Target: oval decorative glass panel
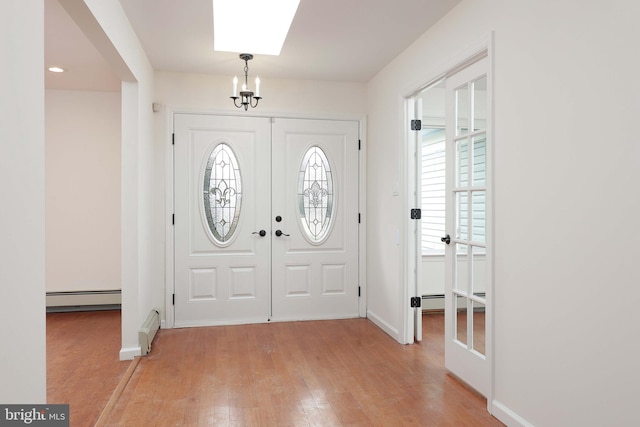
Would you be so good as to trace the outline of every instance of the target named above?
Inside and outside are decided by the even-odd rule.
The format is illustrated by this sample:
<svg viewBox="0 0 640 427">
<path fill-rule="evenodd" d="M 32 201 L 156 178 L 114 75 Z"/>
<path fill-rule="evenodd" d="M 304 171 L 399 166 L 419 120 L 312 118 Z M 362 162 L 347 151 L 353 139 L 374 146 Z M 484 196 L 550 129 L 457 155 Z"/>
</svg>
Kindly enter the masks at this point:
<svg viewBox="0 0 640 427">
<path fill-rule="evenodd" d="M 298 183 L 298 201 L 302 227 L 308 239 L 313 243 L 322 242 L 328 235 L 332 221 L 334 206 L 334 187 L 331 166 L 325 153 L 319 146 L 312 146 L 304 155 L 300 168 Z"/>
<path fill-rule="evenodd" d="M 219 244 L 226 244 L 231 240 L 237 227 L 241 209 L 242 191 L 242 182 L 240 170 L 236 156 L 230 146 L 225 143 L 220 143 L 213 148 L 205 165 L 203 196 L 204 210 L 208 227 L 215 242 Z"/>
</svg>

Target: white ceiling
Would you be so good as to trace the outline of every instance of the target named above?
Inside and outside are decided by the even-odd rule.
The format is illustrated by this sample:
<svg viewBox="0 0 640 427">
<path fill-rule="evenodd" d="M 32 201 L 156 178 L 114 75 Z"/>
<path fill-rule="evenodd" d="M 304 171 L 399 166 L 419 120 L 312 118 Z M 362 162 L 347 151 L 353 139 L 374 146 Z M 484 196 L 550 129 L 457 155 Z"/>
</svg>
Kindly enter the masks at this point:
<svg viewBox="0 0 640 427">
<path fill-rule="evenodd" d="M 461 0 L 301 0 L 300 4 L 280 56 L 257 55 L 249 64 L 250 75 L 258 74 L 263 78 L 276 78 L 310 80 L 367 82 L 386 65 L 457 4 Z M 155 70 L 224 75 L 242 75 L 244 65 L 237 53 L 213 52 L 212 0 L 120 0 Z M 56 0 L 45 0 L 45 66 L 57 65 L 69 70 L 61 75 L 46 74 L 46 88 L 119 91 L 119 83 L 99 54 L 85 38 Z M 238 31 L 242 31 L 242 23 L 238 21 Z"/>
<path fill-rule="evenodd" d="M 45 67 L 58 66 L 68 70 L 64 73 L 52 73 L 45 70 L 45 88 L 50 89 L 68 89 L 83 90 L 120 91 L 120 82 L 99 53 L 88 40 L 56 0 L 45 0 L 45 26 L 44 30 L 45 40 Z"/>
</svg>

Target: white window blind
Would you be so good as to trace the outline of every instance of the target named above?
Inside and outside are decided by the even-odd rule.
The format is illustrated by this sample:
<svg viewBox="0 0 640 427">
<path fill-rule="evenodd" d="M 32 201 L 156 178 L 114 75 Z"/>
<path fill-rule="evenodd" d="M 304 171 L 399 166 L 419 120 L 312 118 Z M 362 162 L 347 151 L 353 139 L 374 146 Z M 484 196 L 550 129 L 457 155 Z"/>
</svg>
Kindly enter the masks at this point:
<svg viewBox="0 0 640 427">
<path fill-rule="evenodd" d="M 422 254 L 444 254 L 444 245 L 439 239 L 445 235 L 445 173 L 446 169 L 445 158 L 445 129 L 422 129 L 422 166 L 421 186 L 422 210 Z"/>
</svg>

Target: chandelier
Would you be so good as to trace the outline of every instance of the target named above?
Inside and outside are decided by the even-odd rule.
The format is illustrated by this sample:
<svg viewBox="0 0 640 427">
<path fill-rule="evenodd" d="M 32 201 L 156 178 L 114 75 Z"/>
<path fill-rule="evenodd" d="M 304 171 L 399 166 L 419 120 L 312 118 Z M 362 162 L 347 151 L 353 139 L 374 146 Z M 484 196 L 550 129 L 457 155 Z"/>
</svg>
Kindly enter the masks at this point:
<svg viewBox="0 0 640 427">
<path fill-rule="evenodd" d="M 260 78 L 256 77 L 255 81 L 256 89 L 255 96 L 253 91 L 249 90 L 248 85 L 248 61 L 254 58 L 252 54 L 243 53 L 239 55 L 240 59 L 245 61 L 244 73 L 245 75 L 245 82 L 243 83 L 238 97 L 238 79 L 236 75 L 233 80 L 233 96 L 229 97 L 233 99 L 234 105 L 238 108 L 244 107 L 245 111 L 251 106 L 253 108 L 257 107 L 258 103 L 261 98 L 259 95 L 260 83 Z"/>
</svg>

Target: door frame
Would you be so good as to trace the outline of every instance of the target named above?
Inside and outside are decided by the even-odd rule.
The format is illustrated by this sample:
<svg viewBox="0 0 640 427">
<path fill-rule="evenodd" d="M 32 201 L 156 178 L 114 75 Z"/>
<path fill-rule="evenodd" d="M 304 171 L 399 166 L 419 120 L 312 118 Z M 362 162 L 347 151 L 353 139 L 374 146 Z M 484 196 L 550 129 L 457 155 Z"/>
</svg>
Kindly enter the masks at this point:
<svg viewBox="0 0 640 427">
<path fill-rule="evenodd" d="M 486 333 L 489 338 L 485 354 L 490 359 L 489 388 L 486 398 L 488 413 L 493 413 L 493 402 L 495 378 L 495 342 L 494 338 L 495 300 L 493 279 L 495 266 L 493 262 L 495 250 L 494 244 L 493 209 L 493 197 L 495 185 L 493 164 L 496 148 L 494 133 L 494 88 L 493 81 L 494 59 L 494 35 L 493 30 L 436 67 L 437 71 L 422 83 L 407 90 L 404 99 L 404 121 L 403 126 L 404 134 L 401 157 L 403 174 L 402 229 L 405 237 L 403 249 L 401 253 L 401 280 L 403 284 L 401 312 L 402 325 L 401 336 L 403 344 L 414 344 L 415 327 L 415 308 L 410 307 L 410 297 L 421 297 L 421 256 L 414 256 L 421 251 L 421 237 L 417 234 L 412 220 L 409 215 L 410 209 L 415 208 L 417 171 L 414 167 L 417 139 L 410 129 L 409 124 L 415 109 L 413 105 L 414 99 L 420 92 L 465 68 L 483 57 L 487 57 L 488 61 L 487 79 L 490 96 L 488 111 L 487 136 L 492 143 L 487 155 L 487 160 L 490 173 L 487 200 L 487 240 L 489 244 L 486 256 L 489 263 L 487 288 L 489 312 L 486 318 Z"/>
<path fill-rule="evenodd" d="M 366 134 L 367 124 L 365 115 L 353 115 L 345 114 L 333 115 L 294 113 L 285 113 L 265 111 L 256 112 L 250 111 L 241 113 L 229 110 L 209 110 L 166 105 L 164 114 L 165 126 L 163 142 L 165 146 L 165 206 L 164 213 L 165 235 L 165 267 L 164 288 L 154 296 L 155 306 L 164 308 L 160 312 L 161 328 L 175 328 L 175 314 L 173 302 L 174 284 L 174 253 L 175 249 L 174 230 L 172 221 L 174 197 L 174 153 L 173 144 L 174 118 L 176 114 L 208 115 L 242 117 L 259 117 L 275 119 L 281 118 L 294 119 L 348 121 L 358 122 L 360 142 L 358 180 L 358 209 L 361 219 L 358 237 L 358 279 L 361 292 L 359 300 L 359 317 L 366 317 L 367 307 L 366 250 L 366 156 Z"/>
</svg>

